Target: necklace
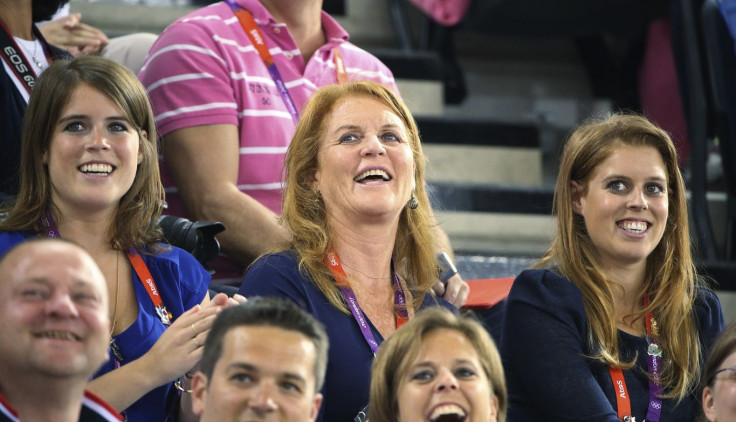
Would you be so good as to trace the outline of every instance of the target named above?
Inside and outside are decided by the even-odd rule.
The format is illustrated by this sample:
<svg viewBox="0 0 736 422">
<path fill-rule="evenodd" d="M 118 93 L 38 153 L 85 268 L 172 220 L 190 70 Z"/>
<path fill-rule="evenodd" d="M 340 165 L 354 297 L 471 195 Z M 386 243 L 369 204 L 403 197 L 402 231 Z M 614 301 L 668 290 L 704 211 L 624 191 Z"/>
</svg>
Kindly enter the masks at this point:
<svg viewBox="0 0 736 422">
<path fill-rule="evenodd" d="M 376 280 L 380 280 L 388 278 L 390 275 L 381 276 L 377 277 L 371 276 L 358 269 L 351 266 L 345 262 L 341 261 L 342 264 L 347 267 L 357 272 L 370 279 Z"/>
<path fill-rule="evenodd" d="M 111 339 L 111 342 L 113 342 L 112 336 L 115 328 L 118 304 L 119 290 L 119 261 L 120 256 L 119 252 L 116 252 L 116 281 L 115 296 L 113 304 L 113 312 L 110 335 Z"/>
<path fill-rule="evenodd" d="M 29 47 L 24 43 L 18 43 L 23 49 L 31 58 L 38 68 L 39 70 L 43 70 L 45 66 L 37 55 L 38 45 L 40 44 L 40 40 L 37 39 L 31 43 L 33 43 L 33 51 L 31 52 Z"/>
</svg>

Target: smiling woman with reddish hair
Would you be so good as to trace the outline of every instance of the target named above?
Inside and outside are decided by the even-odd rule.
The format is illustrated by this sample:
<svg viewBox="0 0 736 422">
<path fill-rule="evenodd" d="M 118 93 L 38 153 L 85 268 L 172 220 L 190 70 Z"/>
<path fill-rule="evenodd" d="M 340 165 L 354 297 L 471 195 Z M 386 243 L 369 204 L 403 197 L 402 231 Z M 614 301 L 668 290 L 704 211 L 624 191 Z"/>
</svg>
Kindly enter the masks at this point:
<svg viewBox="0 0 736 422">
<path fill-rule="evenodd" d="M 697 413 L 697 388 L 703 357 L 724 323 L 719 301 L 696 274 L 691 255 L 684 182 L 677 166 L 675 147 L 667 133 L 639 115 L 616 115 L 586 123 L 577 128 L 565 145 L 556 187 L 554 208 L 558 227 L 551 247 L 534 269 L 523 272 L 515 281 L 508 299 L 501 348 L 509 383 L 509 421 L 621 421 L 692 421 Z"/>
<path fill-rule="evenodd" d="M 390 89 L 372 82 L 353 82 L 320 88 L 306 105 L 286 156 L 283 219 L 291 231 L 292 241 L 278 252 L 261 257 L 249 268 L 240 290 L 243 295 L 288 297 L 310 312 L 326 326 L 331 345 L 325 385 L 323 389 L 324 404 L 318 420 L 335 421 L 351 420 L 367 404 L 371 362 L 379 344 L 420 308 L 438 303 L 429 293 L 437 277 L 438 268 L 433 245 L 431 212 L 424 185 L 424 158 L 415 122 L 404 103 Z"/>
</svg>

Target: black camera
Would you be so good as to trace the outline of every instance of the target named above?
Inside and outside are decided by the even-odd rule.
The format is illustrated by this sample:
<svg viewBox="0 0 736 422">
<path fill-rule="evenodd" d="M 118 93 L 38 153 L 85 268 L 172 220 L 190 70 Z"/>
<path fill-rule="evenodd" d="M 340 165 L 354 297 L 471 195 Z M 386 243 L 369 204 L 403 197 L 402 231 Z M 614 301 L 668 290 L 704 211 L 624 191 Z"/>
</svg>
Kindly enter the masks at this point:
<svg viewBox="0 0 736 422">
<path fill-rule="evenodd" d="M 220 245 L 215 235 L 225 230 L 225 226 L 219 222 L 201 221 L 193 222 L 185 218 L 168 215 L 163 215 L 158 219 L 158 224 L 162 231 L 167 242 L 172 245 L 180 248 L 192 254 L 211 274 L 215 272 L 206 264 L 220 253 Z"/>
</svg>

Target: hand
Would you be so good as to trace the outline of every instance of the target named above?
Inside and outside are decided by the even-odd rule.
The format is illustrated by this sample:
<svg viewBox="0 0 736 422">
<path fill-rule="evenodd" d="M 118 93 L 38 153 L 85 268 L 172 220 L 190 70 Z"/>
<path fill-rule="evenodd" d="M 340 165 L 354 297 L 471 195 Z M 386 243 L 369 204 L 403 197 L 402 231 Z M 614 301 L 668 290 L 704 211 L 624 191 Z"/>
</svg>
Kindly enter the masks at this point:
<svg viewBox="0 0 736 422">
<path fill-rule="evenodd" d="M 469 285 L 461 278 L 459 274 L 456 274 L 449 278 L 446 285 L 439 280 L 435 284 L 433 287 L 433 291 L 439 296 L 443 298 L 459 308 L 465 304 L 469 293 Z"/>
<path fill-rule="evenodd" d="M 201 357 L 205 340 L 215 318 L 223 306 L 196 305 L 196 306 L 182 314 L 164 332 L 154 345 L 141 359 L 147 358 L 149 373 L 153 375 L 158 375 L 162 384 L 169 382 L 179 377 L 198 363 Z"/>
<path fill-rule="evenodd" d="M 39 28 L 44 38 L 51 44 L 57 46 L 66 50 L 75 57 L 84 54 L 98 54 L 109 41 L 107 37 L 103 32 L 96 28 L 81 22 L 81 14 L 77 13 L 71 13 L 69 15 L 47 23 L 43 25 Z"/>
<path fill-rule="evenodd" d="M 215 306 L 213 307 L 226 308 L 232 306 L 236 306 L 248 300 L 243 296 L 239 294 L 234 294 L 233 297 L 229 297 L 224 293 L 217 293 L 207 304 L 203 305 L 206 307 Z"/>
</svg>

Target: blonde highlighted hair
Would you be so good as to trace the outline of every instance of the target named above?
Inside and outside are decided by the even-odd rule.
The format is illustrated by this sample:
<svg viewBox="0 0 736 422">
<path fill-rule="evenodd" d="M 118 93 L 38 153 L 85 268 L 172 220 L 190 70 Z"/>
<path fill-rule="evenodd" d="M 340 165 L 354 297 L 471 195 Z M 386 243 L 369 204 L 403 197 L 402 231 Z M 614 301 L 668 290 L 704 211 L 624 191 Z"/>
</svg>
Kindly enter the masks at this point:
<svg viewBox="0 0 736 422">
<path fill-rule="evenodd" d="M 573 191 L 570 183 L 574 181 L 582 186 L 584 196 L 596 167 L 622 146 L 651 147 L 658 151 L 666 168 L 669 211 L 662 239 L 647 259 L 642 295 L 649 294 L 650 305 L 626 319 L 632 321 L 641 320 L 649 311 L 655 315 L 660 331 L 658 343 L 664 352 L 661 383 L 664 387 L 665 397 L 681 400 L 696 387 L 700 371 L 702 358 L 693 311 L 697 290 L 702 283 L 696 274 L 691 254 L 684 181 L 678 167 L 676 150 L 669 135 L 644 117 L 630 114 L 615 114 L 604 118 L 588 121 L 577 128 L 569 138 L 564 148 L 555 190 L 554 207 L 557 223 L 557 232 L 548 251 L 536 266 L 540 268 L 557 267 L 561 273 L 581 290 L 586 314 L 590 326 L 589 337 L 591 357 L 609 366 L 629 368 L 636 362 L 623 360 L 618 351 L 618 338 L 614 307 L 613 289 L 623 288 L 609 279 L 597 260 L 593 243 L 587 232 L 583 217 L 573 212 Z"/>
<path fill-rule="evenodd" d="M 346 313 L 349 311 L 328 267 L 323 262 L 325 253 L 331 246 L 331 236 L 324 203 L 318 193 L 310 187 L 310 182 L 319 165 L 318 155 L 326 130 L 326 122 L 337 104 L 353 97 L 368 97 L 383 104 L 399 117 L 405 127 L 414 162 L 415 196 L 419 206 L 413 210 L 406 207 L 401 211 L 393 254 L 396 272 L 405 281 L 413 296 L 413 305 L 416 309 L 437 278 L 437 264 L 434 253 L 434 243 L 431 229 L 430 207 L 424 184 L 424 174 L 425 164 L 417 126 L 406 105 L 391 89 L 374 82 L 351 82 L 346 84 L 325 86 L 315 92 L 304 108 L 291 143 L 286 154 L 284 167 L 286 184 L 283 195 L 283 212 L 282 219 L 292 232 L 292 240 L 288 246 L 295 249 L 299 257 L 301 271 L 309 275 L 315 284 L 325 295 L 332 305 Z"/>
</svg>

